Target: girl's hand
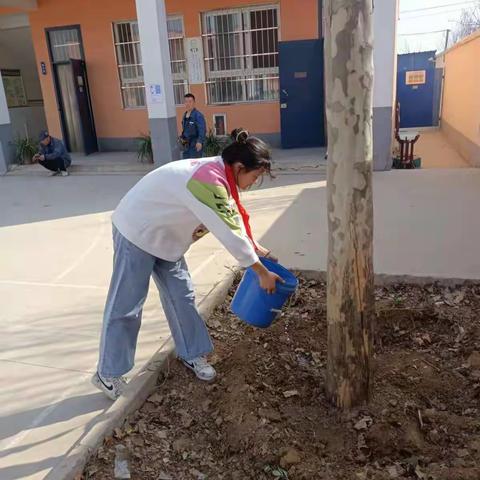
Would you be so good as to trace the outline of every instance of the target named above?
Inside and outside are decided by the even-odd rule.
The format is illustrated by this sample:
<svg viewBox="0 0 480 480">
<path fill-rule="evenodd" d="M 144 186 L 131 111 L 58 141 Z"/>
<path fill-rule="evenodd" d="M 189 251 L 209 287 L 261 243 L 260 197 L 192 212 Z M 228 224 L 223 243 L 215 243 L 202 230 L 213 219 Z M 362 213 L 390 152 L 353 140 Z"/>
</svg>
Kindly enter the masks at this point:
<svg viewBox="0 0 480 480">
<path fill-rule="evenodd" d="M 278 275 L 270 271 L 259 261 L 250 267 L 258 274 L 260 287 L 270 294 L 275 293 L 276 289 L 276 282 L 284 283 L 284 280 Z"/>
<path fill-rule="evenodd" d="M 278 275 L 274 273 L 267 270 L 267 273 L 259 275 L 259 279 L 260 287 L 265 290 L 269 294 L 273 294 L 276 290 L 276 282 L 284 283 L 283 279 Z"/>
<path fill-rule="evenodd" d="M 278 258 L 274 256 L 271 252 L 271 251 L 260 245 L 257 245 L 257 248 L 256 253 L 261 257 L 267 258 L 268 259 L 276 263 L 278 263 Z"/>
</svg>

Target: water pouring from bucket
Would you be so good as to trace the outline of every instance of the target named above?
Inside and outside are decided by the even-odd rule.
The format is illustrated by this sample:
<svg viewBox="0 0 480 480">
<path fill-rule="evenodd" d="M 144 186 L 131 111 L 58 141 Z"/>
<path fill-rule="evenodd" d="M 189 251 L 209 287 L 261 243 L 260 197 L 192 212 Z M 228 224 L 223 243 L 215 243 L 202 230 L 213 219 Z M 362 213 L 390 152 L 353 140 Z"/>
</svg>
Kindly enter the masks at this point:
<svg viewBox="0 0 480 480">
<path fill-rule="evenodd" d="M 266 328 L 270 326 L 288 299 L 295 291 L 298 285 L 298 279 L 288 270 L 279 264 L 265 258 L 261 258 L 261 262 L 270 271 L 280 276 L 284 283 L 277 282 L 275 293 L 269 294 L 264 290 L 260 286 L 257 274 L 250 267 L 246 270 L 234 296 L 231 305 L 231 311 L 245 322 L 253 326 L 261 328 Z"/>
</svg>

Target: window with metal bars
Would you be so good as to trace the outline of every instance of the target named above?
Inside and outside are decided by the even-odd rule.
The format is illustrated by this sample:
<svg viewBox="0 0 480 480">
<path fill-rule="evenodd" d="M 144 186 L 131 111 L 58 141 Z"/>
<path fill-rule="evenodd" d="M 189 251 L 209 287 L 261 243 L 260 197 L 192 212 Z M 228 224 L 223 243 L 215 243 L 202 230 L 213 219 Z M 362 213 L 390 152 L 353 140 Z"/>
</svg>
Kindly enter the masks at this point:
<svg viewBox="0 0 480 480">
<path fill-rule="evenodd" d="M 144 78 L 138 26 L 137 20 L 113 23 L 115 48 L 124 108 L 142 108 L 146 106 Z M 188 88 L 188 77 L 183 42 L 184 38 L 183 17 L 168 17 L 167 21 L 171 66 L 176 104 L 183 104 L 185 94 Z"/>
<path fill-rule="evenodd" d="M 167 18 L 167 26 L 169 42 L 169 46 L 175 102 L 178 106 L 184 103 L 184 96 L 188 91 L 188 76 L 186 59 L 184 47 L 184 32 L 183 17 L 179 16 L 171 16 Z"/>
<path fill-rule="evenodd" d="M 216 104 L 247 102 L 274 101 L 278 99 L 279 81 L 278 58 L 279 24 L 279 13 L 278 6 L 263 6 L 210 12 L 202 14 L 202 35 L 204 44 L 207 93 L 209 103 Z"/>
</svg>

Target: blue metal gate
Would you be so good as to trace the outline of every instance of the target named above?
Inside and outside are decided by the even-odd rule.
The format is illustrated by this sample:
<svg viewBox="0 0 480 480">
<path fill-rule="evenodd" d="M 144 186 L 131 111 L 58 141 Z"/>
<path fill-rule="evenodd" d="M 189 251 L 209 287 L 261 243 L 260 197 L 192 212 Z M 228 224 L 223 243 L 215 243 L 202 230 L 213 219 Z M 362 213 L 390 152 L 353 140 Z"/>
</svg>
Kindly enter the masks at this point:
<svg viewBox="0 0 480 480">
<path fill-rule="evenodd" d="M 284 42 L 279 43 L 280 98 L 281 116 L 281 140 L 283 148 L 315 147 L 325 145 L 325 123 L 323 55 L 323 40 L 308 40 Z"/>
<path fill-rule="evenodd" d="M 429 51 L 415 53 L 398 55 L 397 76 L 397 100 L 400 104 L 400 128 L 428 127 L 437 125 L 439 120 L 435 118 L 434 111 L 439 109 L 437 105 L 439 101 L 441 88 L 438 84 L 438 74 L 436 74 L 435 61 L 435 51 Z"/>
</svg>

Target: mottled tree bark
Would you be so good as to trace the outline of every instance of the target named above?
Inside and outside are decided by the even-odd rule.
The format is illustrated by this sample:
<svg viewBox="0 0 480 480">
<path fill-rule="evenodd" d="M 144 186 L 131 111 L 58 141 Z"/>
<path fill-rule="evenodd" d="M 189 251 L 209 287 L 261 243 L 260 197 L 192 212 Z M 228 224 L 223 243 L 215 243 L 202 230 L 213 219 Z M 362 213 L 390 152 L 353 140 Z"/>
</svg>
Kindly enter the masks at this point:
<svg viewBox="0 0 480 480">
<path fill-rule="evenodd" d="M 329 232 L 327 313 L 328 327 L 327 395 L 334 404 L 345 409 L 368 402 L 372 385 L 371 359 L 372 355 L 372 334 L 374 310 L 373 261 L 372 142 L 373 42 L 372 28 L 373 0 L 325 0 L 325 10 L 327 30 L 325 38 L 325 58 L 328 137 L 328 228 Z"/>
</svg>

